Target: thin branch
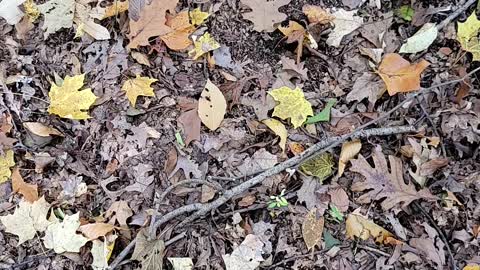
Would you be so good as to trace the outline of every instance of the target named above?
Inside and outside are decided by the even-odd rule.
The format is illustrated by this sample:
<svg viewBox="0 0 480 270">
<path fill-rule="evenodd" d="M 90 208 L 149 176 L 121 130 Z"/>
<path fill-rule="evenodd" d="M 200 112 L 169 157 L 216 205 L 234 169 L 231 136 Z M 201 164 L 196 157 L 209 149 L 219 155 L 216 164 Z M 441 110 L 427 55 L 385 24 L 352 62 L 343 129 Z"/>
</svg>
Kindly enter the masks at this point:
<svg viewBox="0 0 480 270">
<path fill-rule="evenodd" d="M 439 31 L 447 25 L 453 20 L 455 19 L 461 14 L 465 11 L 472 5 L 478 1 L 476 0 L 469 0 L 469 1 L 460 7 L 459 7 L 451 14 L 438 25 L 437 28 Z"/>
</svg>

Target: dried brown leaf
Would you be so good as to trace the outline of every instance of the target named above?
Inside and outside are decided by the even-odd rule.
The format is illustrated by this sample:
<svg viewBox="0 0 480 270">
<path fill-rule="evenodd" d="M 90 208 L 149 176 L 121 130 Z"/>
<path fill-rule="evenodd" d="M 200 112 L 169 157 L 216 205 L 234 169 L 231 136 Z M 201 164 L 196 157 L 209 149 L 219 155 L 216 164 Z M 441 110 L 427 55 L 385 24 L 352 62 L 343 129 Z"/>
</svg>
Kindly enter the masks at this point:
<svg viewBox="0 0 480 270">
<path fill-rule="evenodd" d="M 347 237 L 353 240 L 355 236 L 363 240 L 367 240 L 371 237 L 373 237 L 377 243 L 384 243 L 394 236 L 389 232 L 380 226 L 369 220 L 360 215 L 354 214 L 349 214 L 346 221 L 346 229 Z"/>
<path fill-rule="evenodd" d="M 107 223 L 91 223 L 93 224 L 88 224 L 80 226 L 78 230 L 85 236 L 90 240 L 93 240 L 98 238 L 102 236 L 106 236 L 109 233 L 115 229 L 115 226 L 111 224 Z"/>
<path fill-rule="evenodd" d="M 309 250 L 315 247 L 315 245 L 321 246 L 320 245 L 324 227 L 324 217 L 317 218 L 317 209 L 313 208 L 306 216 L 302 225 L 302 235 L 308 249 Z"/>
<path fill-rule="evenodd" d="M 18 168 L 14 168 L 12 171 L 12 187 L 13 191 L 22 194 L 26 200 L 32 203 L 37 200 L 38 200 L 38 190 L 37 185 L 25 183 L 20 173 Z"/>
</svg>

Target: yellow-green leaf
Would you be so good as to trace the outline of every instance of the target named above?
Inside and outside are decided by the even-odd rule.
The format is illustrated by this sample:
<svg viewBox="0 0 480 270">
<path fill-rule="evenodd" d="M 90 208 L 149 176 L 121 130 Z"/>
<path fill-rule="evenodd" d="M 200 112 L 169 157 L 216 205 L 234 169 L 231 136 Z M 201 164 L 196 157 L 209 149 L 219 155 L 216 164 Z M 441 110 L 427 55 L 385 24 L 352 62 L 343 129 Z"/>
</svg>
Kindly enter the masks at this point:
<svg viewBox="0 0 480 270">
<path fill-rule="evenodd" d="M 323 153 L 312 158 L 301 164 L 300 169 L 305 173 L 309 175 L 314 176 L 318 178 L 321 183 L 324 180 L 333 173 L 333 169 L 334 163 L 331 153 Z"/>
<path fill-rule="evenodd" d="M 288 87 L 284 86 L 283 87 L 270 91 L 269 93 L 273 98 L 275 100 L 279 102 L 274 109 L 273 115 L 285 120 L 290 118 L 294 128 L 297 128 L 303 124 L 307 118 L 307 116 L 313 116 L 313 111 L 310 103 L 305 99 L 303 91 L 299 88 L 292 89 Z"/>
<path fill-rule="evenodd" d="M 194 49 L 192 49 L 189 53 L 190 56 L 195 60 L 202 56 L 206 53 L 214 50 L 220 48 L 220 44 L 210 35 L 211 34 L 207 32 L 197 40 L 194 43 Z"/>
<path fill-rule="evenodd" d="M 51 114 L 55 114 L 61 117 L 65 118 L 81 120 L 90 118 L 87 111 L 94 103 L 97 98 L 93 93 L 90 88 L 80 90 L 83 86 L 85 74 L 82 74 L 71 77 L 67 75 L 64 80 L 62 85 L 58 86 L 54 82 L 51 86 L 49 94 L 50 104 L 48 111 Z"/>
<path fill-rule="evenodd" d="M 317 218 L 316 214 L 317 210 L 316 208 L 313 208 L 306 216 L 303 222 L 302 227 L 302 234 L 308 250 L 312 249 L 316 245 L 320 246 L 320 243 L 322 236 L 324 228 L 324 217 Z"/>
<path fill-rule="evenodd" d="M 14 154 L 12 150 L 7 150 L 2 154 L 4 155 L 0 154 L 0 184 L 8 181 L 8 180 L 11 176 L 11 172 L 10 168 L 14 166 L 15 164 L 14 158 Z"/>
<path fill-rule="evenodd" d="M 45 232 L 45 236 L 43 238 L 44 244 L 46 248 L 53 249 L 58 254 L 65 252 L 79 252 L 80 248 L 89 240 L 76 232 L 80 225 L 79 217 L 79 213 L 77 213 L 71 216 L 67 215 L 65 216 L 63 222 L 57 222 L 52 224 L 48 226 Z"/>
<path fill-rule="evenodd" d="M 199 9 L 201 8 L 195 8 L 194 10 L 189 12 L 191 23 L 194 25 L 199 25 L 203 23 L 209 16 L 210 15 L 206 12 L 203 12 Z"/>
<path fill-rule="evenodd" d="M 461 45 L 464 50 L 472 53 L 474 61 L 480 61 L 480 44 L 479 40 L 477 36 L 479 32 L 480 28 L 480 20 L 478 20 L 475 11 L 468 17 L 468 19 L 463 23 L 459 22 L 458 25 L 457 39 Z"/>
<path fill-rule="evenodd" d="M 157 79 L 153 79 L 148 77 L 141 77 L 141 76 L 137 74 L 136 78 L 128 80 L 123 84 L 122 89 L 122 90 L 126 92 L 126 95 L 132 106 L 135 106 L 138 96 L 155 96 L 153 89 L 150 85 L 154 82 L 158 81 Z"/>
<path fill-rule="evenodd" d="M 284 124 L 279 121 L 275 119 L 266 119 L 262 121 L 268 128 L 269 128 L 278 136 L 280 137 L 279 145 L 282 150 L 285 151 L 285 148 L 287 140 L 288 133 L 286 128 Z"/>
</svg>

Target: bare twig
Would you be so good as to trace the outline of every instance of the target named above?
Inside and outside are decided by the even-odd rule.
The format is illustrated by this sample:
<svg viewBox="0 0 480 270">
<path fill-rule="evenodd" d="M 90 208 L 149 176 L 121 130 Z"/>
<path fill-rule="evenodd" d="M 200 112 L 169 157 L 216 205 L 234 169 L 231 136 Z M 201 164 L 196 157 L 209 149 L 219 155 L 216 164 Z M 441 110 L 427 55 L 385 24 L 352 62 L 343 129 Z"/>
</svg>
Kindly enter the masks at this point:
<svg viewBox="0 0 480 270">
<path fill-rule="evenodd" d="M 373 252 L 385 257 L 390 257 L 391 255 L 378 249 L 370 247 L 371 246 L 361 245 L 360 244 L 356 246 L 358 247 L 358 248 Z"/>
<path fill-rule="evenodd" d="M 451 14 L 438 25 L 437 24 L 437 28 L 440 32 L 441 29 L 447 25 L 465 11 L 471 6 L 478 1 L 476 0 L 470 0 L 466 2 L 466 3 L 459 7 Z"/>
</svg>

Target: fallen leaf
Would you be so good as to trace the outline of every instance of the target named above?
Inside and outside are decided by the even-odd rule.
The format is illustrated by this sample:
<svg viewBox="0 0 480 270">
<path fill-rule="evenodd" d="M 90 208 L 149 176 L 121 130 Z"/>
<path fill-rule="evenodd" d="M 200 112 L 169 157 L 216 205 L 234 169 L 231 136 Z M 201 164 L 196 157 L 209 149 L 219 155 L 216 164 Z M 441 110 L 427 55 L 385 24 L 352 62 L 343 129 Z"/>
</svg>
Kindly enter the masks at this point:
<svg viewBox="0 0 480 270">
<path fill-rule="evenodd" d="M 167 257 L 168 261 L 172 264 L 173 270 L 192 270 L 194 265 L 192 259 L 188 257 Z"/>
<path fill-rule="evenodd" d="M 83 85 L 85 74 L 82 74 L 71 77 L 67 75 L 64 80 L 61 86 L 52 83 L 49 93 L 50 103 L 48 110 L 49 113 L 59 115 L 60 117 L 72 119 L 81 120 L 90 118 L 87 111 L 94 103 L 97 98 L 92 92 L 90 88 L 79 90 Z"/>
<path fill-rule="evenodd" d="M 392 234 L 380 226 L 369 220 L 359 215 L 355 214 L 349 214 L 346 221 L 346 234 L 349 239 L 353 239 L 357 237 L 363 240 L 368 240 L 370 237 L 374 238 L 375 242 L 380 243 L 385 243 L 388 238 L 393 238 Z"/>
<path fill-rule="evenodd" d="M 342 0 L 343 5 L 351 9 L 353 9 L 357 8 L 363 4 L 367 0 Z"/>
<path fill-rule="evenodd" d="M 310 250 L 316 246 L 321 247 L 321 240 L 323 232 L 324 226 L 324 217 L 317 218 L 317 209 L 313 207 L 309 212 L 304 219 L 302 226 L 302 235 L 308 250 Z"/>
<path fill-rule="evenodd" d="M 367 98 L 370 103 L 374 105 L 377 100 L 382 96 L 386 89 L 384 84 L 378 77 L 371 73 L 365 72 L 357 79 L 355 81 L 351 91 L 347 94 L 346 99 L 347 102 L 357 101 L 361 101 L 366 98 Z"/>
<path fill-rule="evenodd" d="M 177 119 L 177 121 L 181 126 L 185 135 L 185 143 L 187 146 L 191 143 L 190 142 L 195 140 L 199 141 L 200 139 L 201 120 L 199 116 L 197 106 L 193 109 L 183 112 L 182 113 Z"/>
<path fill-rule="evenodd" d="M 0 4 L 0 17 L 4 18 L 8 24 L 13 25 L 17 24 L 22 18 L 24 14 L 20 9 L 19 6 L 23 4 L 26 0 L 3 0 Z"/>
<path fill-rule="evenodd" d="M 397 10 L 396 11 L 396 15 L 405 20 L 406 21 L 411 21 L 413 18 L 415 11 L 413 8 L 408 5 L 403 5 Z"/>
<path fill-rule="evenodd" d="M 297 142 L 290 142 L 289 144 L 289 148 L 293 155 L 294 154 L 296 156 L 300 154 L 304 151 L 305 151 L 305 147 L 301 144 Z"/>
<path fill-rule="evenodd" d="M 247 20 L 251 21 L 254 25 L 253 29 L 256 31 L 261 32 L 261 31 L 272 32 L 276 29 L 275 25 L 287 19 L 287 15 L 278 11 L 279 8 L 288 4 L 289 4 L 291 0 L 276 0 L 272 1 L 262 0 L 241 0 L 241 3 L 247 6 L 253 10 L 250 12 L 243 13 L 243 17 Z"/>
<path fill-rule="evenodd" d="M 349 34 L 358 28 L 363 25 L 363 20 L 360 16 L 355 16 L 356 10 L 348 11 L 342 10 L 344 9 L 339 9 L 331 14 L 336 18 L 332 21 L 335 27 L 330 34 L 326 42 L 330 46 L 339 47 L 342 40 L 344 36 Z"/>
<path fill-rule="evenodd" d="M 330 189 L 329 188 L 328 194 L 330 195 L 331 199 L 331 203 L 337 207 L 341 212 L 345 212 L 348 211 L 349 205 L 349 199 L 348 195 L 343 188 L 339 187 L 336 188 Z"/>
<path fill-rule="evenodd" d="M 184 50 L 192 44 L 192 42 L 189 38 L 190 34 L 192 34 L 196 29 L 190 24 L 189 15 L 188 11 L 183 11 L 173 16 L 167 16 L 166 25 L 170 27 L 173 31 L 164 35 L 160 36 L 161 40 L 164 41 L 165 45 L 169 48 L 176 51 Z"/>
<path fill-rule="evenodd" d="M 390 164 L 391 172 L 389 172 L 389 168 L 385 156 L 379 147 L 372 153 L 375 167 L 371 167 L 364 157 L 360 154 L 357 160 L 351 160 L 352 166 L 350 170 L 359 173 L 366 178 L 362 181 L 353 181 L 352 190 L 356 192 L 370 190 L 366 193 L 358 198 L 359 202 L 365 203 L 371 200 L 379 200 L 384 199 L 381 204 L 383 210 L 388 210 L 394 207 L 399 203 L 403 203 L 402 206 L 406 206 L 416 199 L 424 199 L 430 201 L 438 199 L 432 195 L 428 189 L 416 190 L 414 185 L 404 183 L 403 175 L 402 160 L 393 156 L 388 156 Z"/>
<path fill-rule="evenodd" d="M 407 39 L 406 43 L 401 46 L 399 53 L 416 53 L 427 49 L 436 39 L 438 34 L 438 30 L 436 24 L 432 23 L 426 23 L 413 36 Z"/>
<path fill-rule="evenodd" d="M 189 12 L 190 19 L 191 23 L 192 24 L 197 26 L 202 24 L 209 16 L 209 13 L 201 11 L 201 9 L 197 7 L 193 10 Z"/>
<path fill-rule="evenodd" d="M 107 6 L 104 8 L 103 9 L 103 16 L 100 18 L 98 19 L 105 19 L 107 18 L 116 16 L 128 10 L 129 6 L 129 2 L 128 0 L 124 1 L 121 1 L 115 0 L 112 4 Z"/>
<path fill-rule="evenodd" d="M 231 254 L 222 255 L 227 270 L 236 270 L 240 269 L 245 270 L 255 270 L 260 264 L 264 260 L 262 256 L 264 244 L 258 236 L 252 234 L 248 234 L 243 242 L 239 246 L 235 248 Z"/>
<path fill-rule="evenodd" d="M 304 5 L 302 8 L 303 13 L 307 16 L 309 23 L 314 24 L 312 23 L 326 24 L 330 23 L 334 21 L 335 17 L 333 16 L 327 11 L 319 6 L 309 5 Z"/>
<path fill-rule="evenodd" d="M 46 230 L 50 223 L 47 219 L 47 216 L 50 206 L 45 200 L 43 196 L 39 199 L 32 203 L 24 200 L 20 201 L 14 213 L 9 215 L 0 217 L 0 220 L 6 228 L 6 232 L 19 236 L 19 240 L 18 245 L 19 245 L 28 240 L 33 239 L 38 232 L 42 232 Z"/>
<path fill-rule="evenodd" d="M 329 99 L 325 105 L 324 109 L 319 113 L 311 117 L 308 117 L 307 122 L 306 120 L 305 124 L 313 124 L 319 122 L 329 122 L 330 120 L 331 108 L 336 104 L 336 100 L 334 99 Z"/>
<path fill-rule="evenodd" d="M 194 49 L 192 49 L 189 53 L 193 60 L 195 60 L 207 53 L 216 49 L 220 48 L 220 44 L 207 32 L 205 32 L 201 37 L 194 41 Z"/>
<path fill-rule="evenodd" d="M 475 263 L 469 263 L 468 265 L 464 266 L 462 270 L 480 270 L 480 265 Z"/>
<path fill-rule="evenodd" d="M 48 37 L 49 34 L 54 33 L 58 31 L 63 28 L 72 28 L 73 24 L 75 5 L 75 0 L 51 0 L 43 4 L 37 6 L 39 11 L 44 15 L 45 19 L 42 29 L 45 30 L 44 37 Z"/>
<path fill-rule="evenodd" d="M 457 69 L 457 70 L 459 77 L 464 78 L 466 78 L 462 81 L 461 81 L 455 97 L 455 101 L 457 104 L 461 104 L 462 100 L 469 94 L 470 90 L 472 90 L 472 86 L 470 78 L 467 75 L 467 71 L 465 67 L 461 67 Z"/>
<path fill-rule="evenodd" d="M 20 173 L 18 168 L 14 168 L 12 172 L 12 188 L 13 192 L 19 193 L 23 195 L 23 196 L 27 201 L 32 203 L 38 200 L 38 189 L 37 185 L 29 184 L 25 182 L 24 181 Z"/>
<path fill-rule="evenodd" d="M 299 88 L 292 89 L 285 86 L 280 88 L 274 89 L 268 92 L 272 96 L 274 100 L 279 102 L 279 104 L 275 106 L 274 111 L 272 115 L 280 118 L 284 120 L 290 118 L 294 128 L 298 128 L 304 123 L 308 116 L 313 115 L 313 111 L 310 103 L 305 99 L 303 91 Z"/>
<path fill-rule="evenodd" d="M 147 55 L 144 54 L 144 53 L 133 51 L 131 54 L 132 58 L 136 60 L 137 62 L 138 63 L 146 66 L 151 67 L 150 62 Z"/>
<path fill-rule="evenodd" d="M 321 182 L 327 178 L 333 173 L 333 169 L 334 163 L 331 153 L 323 153 L 310 159 L 306 161 L 300 165 L 300 169 L 305 173 L 309 175 L 317 177 L 319 182 Z"/>
<path fill-rule="evenodd" d="M 14 166 L 15 165 L 14 156 L 14 152 L 11 150 L 7 150 L 3 152 L 5 153 L 0 153 L 0 184 L 8 181 L 8 180 L 11 176 L 11 172 L 10 168 Z"/>
<path fill-rule="evenodd" d="M 399 55 L 394 53 L 386 54 L 378 68 L 378 73 L 385 83 L 390 97 L 400 92 L 409 92 L 421 89 L 420 88 L 420 74 L 431 64 L 427 61 L 422 59 L 421 61 L 415 64 L 412 64 Z"/>
<path fill-rule="evenodd" d="M 80 225 L 79 217 L 79 213 L 70 216 L 66 214 L 62 222 L 57 222 L 52 224 L 48 226 L 45 232 L 45 236 L 43 238 L 44 244 L 46 248 L 53 249 L 58 254 L 65 252 L 79 252 L 80 248 L 85 245 L 88 239 L 76 233 L 76 231 Z"/>
<path fill-rule="evenodd" d="M 352 141 L 346 142 L 342 144 L 341 152 L 340 154 L 338 168 L 338 177 L 342 176 L 344 172 L 346 166 L 348 162 L 349 161 L 353 158 L 360 152 L 362 145 L 360 140 L 354 140 Z"/>
<path fill-rule="evenodd" d="M 253 204 L 256 200 L 256 199 L 255 195 L 250 194 L 250 195 L 245 196 L 238 202 L 238 206 L 243 207 L 247 207 Z"/>
<path fill-rule="evenodd" d="M 126 81 L 125 82 L 122 87 L 122 90 L 126 92 L 126 95 L 132 106 L 135 106 L 138 96 L 155 96 L 153 89 L 150 85 L 153 83 L 158 81 L 157 79 L 153 79 L 148 77 L 141 77 L 138 73 L 135 79 L 130 79 Z"/>
<path fill-rule="evenodd" d="M 75 38 L 80 37 L 85 33 L 89 34 L 92 37 L 97 40 L 105 40 L 110 39 L 110 34 L 107 28 L 99 24 L 94 21 L 94 17 L 92 17 L 92 9 L 88 3 L 76 2 L 75 5 L 75 12 L 73 20 L 77 26 L 77 30 Z"/>
<path fill-rule="evenodd" d="M 36 21 L 40 15 L 40 11 L 38 10 L 38 6 L 32 1 L 34 0 L 28 0 L 23 3 L 23 6 L 25 10 L 26 17 L 28 20 L 28 21 L 32 23 Z"/>
<path fill-rule="evenodd" d="M 165 245 L 163 241 L 159 239 L 155 239 L 149 242 L 147 235 L 148 235 L 147 229 L 142 229 L 137 233 L 136 240 L 136 244 L 132 255 L 132 259 L 140 261 L 142 270 L 151 270 L 162 269 L 163 263 L 163 258 L 165 249 Z"/>
<path fill-rule="evenodd" d="M 105 213 L 105 218 L 111 219 L 108 221 L 115 226 L 115 222 L 118 222 L 119 225 L 125 227 L 127 226 L 127 219 L 133 215 L 133 212 L 126 201 L 117 201 L 113 203 Z"/>
<path fill-rule="evenodd" d="M 175 167 L 168 177 L 169 178 L 173 177 L 174 174 L 181 169 L 182 171 L 183 169 L 184 174 L 187 179 L 196 178 L 201 178 L 202 173 L 199 169 L 197 164 L 186 157 L 182 156 L 178 156 L 177 163 Z"/>
<path fill-rule="evenodd" d="M 296 51 L 297 55 L 297 63 L 299 63 L 302 55 L 304 42 L 308 38 L 308 34 L 306 30 L 303 26 L 298 23 L 294 21 L 289 21 L 289 25 L 287 27 L 279 26 L 278 28 L 287 38 L 286 42 L 289 44 L 296 42 L 298 43 Z"/>
<path fill-rule="evenodd" d="M 100 223 L 94 223 L 83 225 L 78 228 L 78 231 L 83 232 L 81 233 L 89 239 L 87 240 L 92 240 L 97 239 L 102 236 L 103 237 L 115 229 L 115 226 L 111 224 L 107 223 L 103 223 L 99 222 Z"/>
<path fill-rule="evenodd" d="M 95 270 L 106 270 L 108 267 L 108 260 L 107 258 L 109 251 L 107 244 L 105 242 L 98 240 L 93 240 L 92 243 L 91 253 L 93 258 L 93 263 L 92 261 L 91 267 Z"/>
<path fill-rule="evenodd" d="M 418 255 L 423 255 L 427 262 L 433 262 L 432 266 L 433 266 L 437 269 L 442 269 L 446 262 L 445 253 L 444 248 L 445 244 L 440 238 L 436 230 L 424 222 L 423 225 L 428 235 L 423 236 L 420 238 L 414 238 L 410 239 L 409 243 L 411 247 L 415 248 L 420 254 Z"/>
<path fill-rule="evenodd" d="M 210 80 L 207 80 L 205 87 L 198 102 L 198 114 L 203 124 L 209 128 L 210 130 L 215 131 L 220 125 L 224 118 L 226 112 L 227 104 L 224 96 L 217 86 L 213 84 Z"/>
<path fill-rule="evenodd" d="M 296 75 L 300 78 L 304 80 L 308 80 L 308 73 L 307 75 L 308 70 L 304 67 L 305 63 L 302 63 L 296 64 L 295 60 L 289 58 L 284 56 L 281 56 L 282 69 L 288 72 L 293 73 L 295 73 L 291 75 Z"/>
<path fill-rule="evenodd" d="M 125 191 L 130 192 L 135 192 L 144 193 L 147 188 L 154 180 L 154 176 L 149 173 L 153 170 L 153 169 L 151 165 L 149 164 L 145 164 L 141 163 L 139 164 L 133 168 L 134 172 L 133 174 L 134 178 L 134 183 L 126 187 L 125 186 Z"/>
<path fill-rule="evenodd" d="M 480 20 L 477 18 L 475 10 L 467 19 L 464 23 L 459 22 L 457 23 L 458 27 L 457 35 L 457 39 L 460 44 L 465 51 L 472 53 L 473 61 L 480 61 L 480 41 L 477 36 L 480 30 Z"/>
<path fill-rule="evenodd" d="M 178 0 L 152 0 L 139 11 L 139 20 L 130 19 L 130 32 L 129 34 L 130 42 L 127 47 L 130 49 L 149 45 L 149 38 L 153 36 L 162 36 L 174 31 L 166 25 L 166 12 L 169 11 L 173 13 L 178 3 Z M 134 12 L 131 8 L 129 12 Z"/>
<path fill-rule="evenodd" d="M 5 150 L 8 150 L 13 148 L 14 144 L 17 140 L 12 138 L 7 137 L 4 132 L 0 132 L 0 160 L 1 160 L 1 156 L 4 154 Z M 1 161 L 0 162 L 1 165 Z M 1 169 L 0 170 L 1 172 Z M 1 173 L 0 174 L 1 176 Z M 0 167 L 1 168 L 1 166 Z"/>
<path fill-rule="evenodd" d="M 61 132 L 54 128 L 50 127 L 38 122 L 24 122 L 23 125 L 26 129 L 35 135 L 43 137 L 47 137 L 51 135 L 61 136 L 63 137 L 64 136 Z"/>
<path fill-rule="evenodd" d="M 273 131 L 276 135 L 280 137 L 279 145 L 283 152 L 285 150 L 288 134 L 287 130 L 283 124 L 279 121 L 275 119 L 271 118 L 272 119 L 266 119 L 262 121 L 267 127 Z"/>
</svg>

